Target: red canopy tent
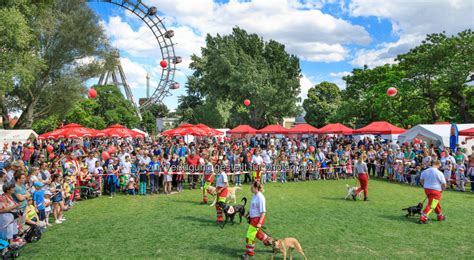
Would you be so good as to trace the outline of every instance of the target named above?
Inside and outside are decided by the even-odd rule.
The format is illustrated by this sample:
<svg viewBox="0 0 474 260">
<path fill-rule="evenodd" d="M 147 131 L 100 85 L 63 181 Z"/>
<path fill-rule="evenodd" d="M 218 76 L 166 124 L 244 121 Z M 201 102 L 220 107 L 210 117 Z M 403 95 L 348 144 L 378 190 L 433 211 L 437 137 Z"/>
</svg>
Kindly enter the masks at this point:
<svg viewBox="0 0 474 260">
<path fill-rule="evenodd" d="M 320 134 L 338 134 L 349 135 L 353 134 L 353 129 L 350 128 L 342 124 L 338 123 L 333 123 L 335 124 L 329 124 L 319 129 L 318 132 Z"/>
<path fill-rule="evenodd" d="M 371 134 L 382 135 L 397 134 L 401 134 L 405 132 L 406 130 L 402 128 L 397 127 L 385 121 L 375 121 L 377 122 L 373 122 L 366 126 L 358 129 L 354 130 L 354 134 Z"/>
<path fill-rule="evenodd" d="M 194 126 L 197 127 L 205 131 L 211 136 L 224 135 L 224 133 L 215 129 L 211 128 L 206 125 L 202 124 L 198 124 Z"/>
<path fill-rule="evenodd" d="M 64 126 L 61 128 L 54 130 L 54 131 L 43 134 L 38 137 L 40 139 L 47 139 L 52 138 L 50 139 L 69 138 L 91 137 L 93 137 L 97 134 L 97 130 L 92 129 L 81 126 L 82 125 L 71 123 L 73 124 L 68 124 Z"/>
<path fill-rule="evenodd" d="M 112 125 L 105 129 L 100 131 L 95 135 L 98 137 L 102 136 L 115 137 L 145 137 L 145 135 L 127 128 L 123 125 L 115 124 L 116 125 Z"/>
<path fill-rule="evenodd" d="M 470 128 L 468 129 L 464 129 L 466 130 L 459 131 L 459 135 L 462 136 L 474 136 L 474 128 Z"/>
<path fill-rule="evenodd" d="M 204 130 L 191 124 L 182 124 L 176 128 L 165 131 L 161 133 L 162 135 L 171 136 L 184 136 L 188 135 L 197 136 L 208 136 L 209 134 Z"/>
<path fill-rule="evenodd" d="M 316 128 L 308 124 L 299 124 L 288 130 L 288 133 L 293 134 L 314 134 L 318 133 L 319 130 Z"/>
<path fill-rule="evenodd" d="M 286 134 L 288 133 L 288 129 L 283 127 L 284 126 L 278 125 L 269 125 L 259 130 L 257 130 L 257 133 L 262 134 Z"/>
<path fill-rule="evenodd" d="M 257 132 L 257 130 L 248 125 L 240 125 L 226 132 L 229 134 L 243 134 L 241 135 L 250 134 L 256 134 Z"/>
</svg>

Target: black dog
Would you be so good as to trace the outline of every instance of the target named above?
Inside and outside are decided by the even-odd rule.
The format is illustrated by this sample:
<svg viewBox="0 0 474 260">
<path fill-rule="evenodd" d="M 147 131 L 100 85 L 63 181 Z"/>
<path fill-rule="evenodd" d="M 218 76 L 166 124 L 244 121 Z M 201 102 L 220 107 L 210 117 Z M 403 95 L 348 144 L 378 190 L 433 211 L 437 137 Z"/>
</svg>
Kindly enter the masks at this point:
<svg viewBox="0 0 474 260">
<path fill-rule="evenodd" d="M 243 205 L 238 205 L 232 206 L 227 204 L 223 202 L 218 202 L 218 204 L 221 208 L 225 215 L 225 221 L 222 223 L 221 228 L 224 228 L 225 224 L 229 221 L 227 220 L 230 219 L 232 224 L 234 224 L 234 218 L 238 212 L 240 220 L 239 225 L 242 221 L 242 218 L 245 214 L 245 208 L 247 201 L 248 200 L 244 197 L 241 201 L 245 201 Z"/>
<path fill-rule="evenodd" d="M 407 217 L 411 216 L 415 216 L 415 214 L 417 214 L 421 215 L 421 211 L 423 207 L 423 205 L 424 204 L 420 203 L 419 202 L 417 206 L 414 206 L 403 209 L 401 210 L 407 210 L 408 212 L 409 213 L 405 216 Z"/>
</svg>

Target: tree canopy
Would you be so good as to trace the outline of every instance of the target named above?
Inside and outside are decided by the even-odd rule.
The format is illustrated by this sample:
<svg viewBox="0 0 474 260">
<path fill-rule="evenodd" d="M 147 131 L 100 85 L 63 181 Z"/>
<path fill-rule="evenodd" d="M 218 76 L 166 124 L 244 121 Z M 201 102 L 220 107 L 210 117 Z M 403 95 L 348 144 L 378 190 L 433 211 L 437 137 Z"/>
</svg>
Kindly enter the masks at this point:
<svg viewBox="0 0 474 260">
<path fill-rule="evenodd" d="M 7 20 L 0 27 L 0 31 L 5 33 L 2 42 L 7 44 L 4 52 L 2 47 L 1 58 L 9 61 L 9 65 L 0 67 L 0 78 L 2 85 L 0 92 L 0 104 L 4 118 L 4 123 L 8 124 L 8 114 L 15 112 L 21 114 L 15 128 L 30 128 L 35 120 L 45 119 L 53 115 L 63 117 L 80 99 L 85 92 L 83 83 L 88 79 L 97 75 L 108 66 L 114 63 L 118 54 L 110 47 L 97 17 L 84 1 L 80 0 L 63 1 L 59 0 L 49 0 L 47 1 L 6 1 L 2 2 L 0 19 Z"/>
<path fill-rule="evenodd" d="M 272 40 L 266 42 L 256 34 L 250 34 L 239 28 L 234 28 L 232 34 L 224 36 L 219 35 L 215 36 L 207 35 L 206 40 L 206 47 L 202 48 L 201 56 L 193 55 L 190 67 L 195 72 L 188 78 L 187 87 L 187 95 L 180 98 L 177 113 L 181 115 L 183 121 L 194 123 L 204 123 L 214 127 L 230 127 L 243 123 L 248 123 L 255 127 L 260 127 L 267 124 L 280 122 L 284 116 L 295 116 L 297 111 L 296 101 L 300 90 L 299 80 L 300 76 L 299 58 L 287 53 L 284 45 Z M 248 108 L 243 105 L 244 99 L 248 99 L 252 102 Z"/>
<path fill-rule="evenodd" d="M 406 53 L 397 56 L 395 64 L 388 64 L 371 68 L 366 67 L 353 69 L 351 75 L 345 76 L 346 88 L 341 91 L 341 98 L 340 102 L 329 99 L 321 92 L 319 85 L 309 91 L 308 98 L 303 103 L 306 113 L 306 120 L 319 126 L 324 122 L 340 122 L 356 127 L 360 127 L 374 121 L 384 120 L 405 127 L 422 123 L 433 123 L 439 121 L 447 121 L 463 123 L 470 123 L 474 121 L 474 87 L 467 84 L 472 78 L 474 70 L 474 33 L 470 30 L 466 30 L 455 35 L 448 36 L 444 33 L 429 34 L 422 43 Z M 387 96 L 386 92 L 389 87 L 396 87 L 399 93 L 394 97 Z M 329 113 L 327 109 L 330 105 L 337 112 Z"/>
</svg>

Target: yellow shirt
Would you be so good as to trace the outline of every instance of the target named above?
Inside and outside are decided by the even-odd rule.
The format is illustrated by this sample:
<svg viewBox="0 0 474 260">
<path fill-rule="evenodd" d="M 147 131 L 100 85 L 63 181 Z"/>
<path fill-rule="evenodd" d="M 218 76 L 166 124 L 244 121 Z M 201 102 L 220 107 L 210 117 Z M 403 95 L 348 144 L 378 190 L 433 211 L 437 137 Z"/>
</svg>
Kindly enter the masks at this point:
<svg viewBox="0 0 474 260">
<path fill-rule="evenodd" d="M 30 222 L 33 218 L 37 217 L 36 211 L 34 205 L 28 205 L 26 209 L 26 220 L 30 220 Z"/>
</svg>

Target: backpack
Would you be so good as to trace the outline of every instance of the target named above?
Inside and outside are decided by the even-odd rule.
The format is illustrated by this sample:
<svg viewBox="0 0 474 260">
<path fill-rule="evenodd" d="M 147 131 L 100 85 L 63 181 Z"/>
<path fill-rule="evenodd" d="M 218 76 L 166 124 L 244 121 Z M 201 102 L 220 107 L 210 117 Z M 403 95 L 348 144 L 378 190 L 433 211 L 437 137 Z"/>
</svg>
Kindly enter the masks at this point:
<svg viewBox="0 0 474 260">
<path fill-rule="evenodd" d="M 24 239 L 29 243 L 38 241 L 41 237 L 42 234 L 40 228 L 34 225 L 30 227 L 30 228 L 27 232 Z"/>
</svg>

